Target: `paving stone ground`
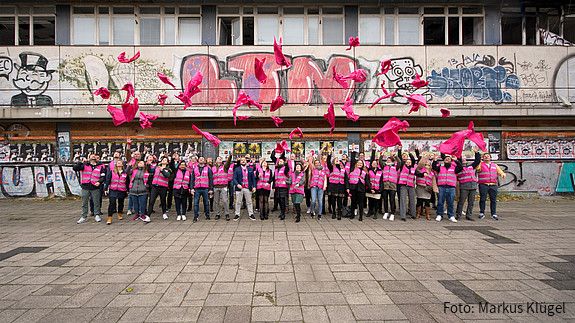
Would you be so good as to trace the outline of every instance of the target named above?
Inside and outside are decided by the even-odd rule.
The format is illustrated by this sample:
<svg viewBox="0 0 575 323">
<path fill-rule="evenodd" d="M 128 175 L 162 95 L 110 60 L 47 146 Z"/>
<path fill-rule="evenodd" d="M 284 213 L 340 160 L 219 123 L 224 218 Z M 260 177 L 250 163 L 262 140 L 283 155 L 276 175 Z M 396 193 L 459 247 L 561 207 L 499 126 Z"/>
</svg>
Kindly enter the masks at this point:
<svg viewBox="0 0 575 323">
<path fill-rule="evenodd" d="M 304 218 L 300 224 L 281 220 L 251 221 L 245 216 L 238 222 L 221 220 L 176 222 L 173 216 L 165 222 L 155 213 L 150 224 L 124 220 L 109 226 L 92 221 L 81 225 L 76 224 L 81 202 L 72 200 L 0 199 L 0 322 L 161 322 L 188 321 L 217 322 L 280 321 L 326 322 L 379 321 L 451 322 L 472 320 L 541 321 L 575 321 L 575 201 L 571 199 L 533 199 L 499 203 L 501 220 L 463 221 L 459 223 L 412 220 L 406 222 L 367 218 L 363 221 Z M 523 312 L 480 313 L 479 302 L 523 304 Z M 527 311 L 528 301 L 565 305 L 565 312 L 552 316 Z M 456 306 L 469 304 L 473 311 L 468 313 L 445 311 L 445 301 Z"/>
</svg>

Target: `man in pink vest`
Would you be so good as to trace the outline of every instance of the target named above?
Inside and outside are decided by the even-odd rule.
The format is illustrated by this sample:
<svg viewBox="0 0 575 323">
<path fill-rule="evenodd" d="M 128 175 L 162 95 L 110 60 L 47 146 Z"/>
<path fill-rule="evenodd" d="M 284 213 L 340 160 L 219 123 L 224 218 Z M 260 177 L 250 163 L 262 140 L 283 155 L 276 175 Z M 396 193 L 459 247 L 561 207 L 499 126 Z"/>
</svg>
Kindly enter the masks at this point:
<svg viewBox="0 0 575 323">
<path fill-rule="evenodd" d="M 480 162 L 481 157 L 479 152 L 475 151 L 474 161 L 470 165 L 466 165 L 466 158 L 462 156 L 462 161 L 463 169 L 457 176 L 459 184 L 459 198 L 456 211 L 456 219 L 459 220 L 462 214 L 465 202 L 467 202 L 467 206 L 465 216 L 468 221 L 473 221 L 472 215 L 476 193 L 478 185 L 478 181 L 476 173 L 476 169 Z"/>
<path fill-rule="evenodd" d="M 478 172 L 478 176 L 480 199 L 480 211 L 479 218 L 482 219 L 484 218 L 487 196 L 489 196 L 490 202 L 490 209 L 491 215 L 494 220 L 498 220 L 498 217 L 496 213 L 498 185 L 498 176 L 505 179 L 506 175 L 499 166 L 491 162 L 491 157 L 489 153 L 484 153 L 481 162 L 477 168 Z"/>
<path fill-rule="evenodd" d="M 82 198 L 82 214 L 80 218 L 77 222 L 79 224 L 86 222 L 88 214 L 90 199 L 94 200 L 94 207 L 95 221 L 100 223 L 101 204 L 97 202 L 101 199 L 101 192 L 100 188 L 103 184 L 106 173 L 105 168 L 102 164 L 98 163 L 98 159 L 96 154 L 93 153 L 89 155 L 89 162 L 85 158 L 81 161 L 73 166 L 73 170 L 80 173 L 80 182 L 82 190 L 81 196 Z"/>
<path fill-rule="evenodd" d="M 452 222 L 457 222 L 455 215 L 454 208 L 455 190 L 457 182 L 457 174 L 461 172 L 463 168 L 460 163 L 454 162 L 452 156 L 441 154 L 444 163 L 441 165 L 438 160 L 434 161 L 432 165 L 432 168 L 436 173 L 437 184 L 439 189 L 437 211 L 436 221 L 441 221 L 443 217 L 445 204 L 447 203 L 447 211 L 448 219 Z"/>
<path fill-rule="evenodd" d="M 197 222 L 199 215 L 199 200 L 201 196 L 203 200 L 204 210 L 206 220 L 210 219 L 209 195 L 213 194 L 213 173 L 211 168 L 207 165 L 204 157 L 198 157 L 198 165 L 195 166 L 191 172 L 191 180 L 192 194 L 194 197 L 194 217 L 193 222 Z"/>
<path fill-rule="evenodd" d="M 217 156 L 215 164 L 212 168 L 214 188 L 214 209 L 216 214 L 215 218 L 216 220 L 220 219 L 221 215 L 224 214 L 227 222 L 230 220 L 229 216 L 228 193 L 229 174 L 229 170 L 231 165 L 232 154 L 230 154 L 224 164 L 221 156 Z"/>
</svg>

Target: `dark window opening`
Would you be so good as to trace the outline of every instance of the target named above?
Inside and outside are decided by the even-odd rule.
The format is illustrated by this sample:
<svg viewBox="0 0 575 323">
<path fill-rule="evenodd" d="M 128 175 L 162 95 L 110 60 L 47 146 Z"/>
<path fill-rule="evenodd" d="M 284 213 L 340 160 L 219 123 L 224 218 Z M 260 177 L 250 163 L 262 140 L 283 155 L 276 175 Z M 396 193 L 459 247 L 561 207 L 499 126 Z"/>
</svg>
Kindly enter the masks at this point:
<svg viewBox="0 0 575 323">
<path fill-rule="evenodd" d="M 522 16 L 502 16 L 501 21 L 502 44 L 521 45 L 522 43 Z"/>
<path fill-rule="evenodd" d="M 15 21 L 14 17 L 0 17 L 0 45 L 5 45 L 9 46 L 14 45 L 15 39 Z"/>
<path fill-rule="evenodd" d="M 451 45 L 459 45 L 459 18 L 457 17 L 450 17 L 448 21 L 448 44 Z"/>
<path fill-rule="evenodd" d="M 30 18 L 28 17 L 19 17 L 18 21 L 19 21 L 18 25 L 19 35 L 19 45 L 30 45 Z"/>
<path fill-rule="evenodd" d="M 424 45 L 445 45 L 445 17 L 424 17 Z"/>
<path fill-rule="evenodd" d="M 55 17 L 34 17 L 34 36 L 33 34 L 34 41 L 34 45 L 55 45 Z"/>
</svg>

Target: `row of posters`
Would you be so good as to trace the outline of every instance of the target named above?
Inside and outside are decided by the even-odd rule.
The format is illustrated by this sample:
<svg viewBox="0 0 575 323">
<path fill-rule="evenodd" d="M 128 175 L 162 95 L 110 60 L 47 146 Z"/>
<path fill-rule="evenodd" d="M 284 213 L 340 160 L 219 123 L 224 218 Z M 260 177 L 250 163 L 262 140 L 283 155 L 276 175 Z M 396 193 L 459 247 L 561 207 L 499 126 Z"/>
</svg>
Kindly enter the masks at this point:
<svg viewBox="0 0 575 323">
<path fill-rule="evenodd" d="M 417 149 L 421 152 L 438 152 L 438 146 L 446 139 L 402 139 L 402 151 L 406 151 L 413 152 Z M 473 149 L 476 146 L 472 141 L 467 140 L 464 145 L 463 154 L 465 156 L 472 157 L 474 156 Z M 377 159 L 382 152 L 387 153 L 397 150 L 394 147 L 385 148 L 375 145 L 376 149 L 376 157 Z M 371 154 L 371 140 L 364 140 L 364 152 L 368 160 Z M 499 155 L 498 153 L 494 153 L 490 151 L 493 159 L 497 160 Z M 487 147 L 490 147 L 488 138 L 485 139 Z"/>
<path fill-rule="evenodd" d="M 326 154 L 332 152 L 336 155 L 340 156 L 349 152 L 348 141 L 287 141 L 292 151 L 286 153 L 286 157 L 295 154 L 296 158 L 300 158 L 311 155 Z M 248 154 L 255 158 L 259 158 L 265 156 L 270 156 L 277 146 L 275 141 L 258 142 L 254 143 L 242 142 L 222 141 L 219 146 L 219 155 L 227 158 L 231 153 L 234 158 Z"/>
</svg>

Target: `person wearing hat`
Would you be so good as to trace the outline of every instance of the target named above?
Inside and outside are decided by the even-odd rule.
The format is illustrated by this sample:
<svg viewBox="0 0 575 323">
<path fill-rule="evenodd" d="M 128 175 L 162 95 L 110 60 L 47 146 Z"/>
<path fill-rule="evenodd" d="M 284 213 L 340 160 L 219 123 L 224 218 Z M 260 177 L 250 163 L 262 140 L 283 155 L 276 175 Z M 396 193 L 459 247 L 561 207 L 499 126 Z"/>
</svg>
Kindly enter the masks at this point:
<svg viewBox="0 0 575 323">
<path fill-rule="evenodd" d="M 436 159 L 432 164 L 432 168 L 436 173 L 437 184 L 439 189 L 436 221 L 441 221 L 443 217 L 445 204 L 447 203 L 447 209 L 448 219 L 452 222 L 457 222 L 454 210 L 455 188 L 457 183 L 457 174 L 461 172 L 463 168 L 461 164 L 456 160 L 454 162 L 454 157 L 450 155 L 446 155 L 442 153 L 441 155 L 443 162 L 442 166 Z"/>
<path fill-rule="evenodd" d="M 487 196 L 489 196 L 490 204 L 490 210 L 492 218 L 495 220 L 499 219 L 496 213 L 498 186 L 498 176 L 505 179 L 506 175 L 500 167 L 494 163 L 492 163 L 490 154 L 486 152 L 482 156 L 481 163 L 477 167 L 480 198 L 480 209 L 479 218 L 482 219 L 484 218 Z"/>
<path fill-rule="evenodd" d="M 22 93 L 12 96 L 11 101 L 12 106 L 40 107 L 53 105 L 53 101 L 51 97 L 43 94 L 47 89 L 52 78 L 52 73 L 56 70 L 47 70 L 48 60 L 43 56 L 39 54 L 28 52 L 23 52 L 18 55 L 22 65 L 14 64 L 17 73 L 13 80 L 13 84 Z"/>
</svg>

